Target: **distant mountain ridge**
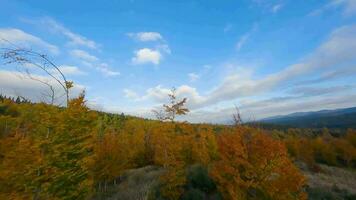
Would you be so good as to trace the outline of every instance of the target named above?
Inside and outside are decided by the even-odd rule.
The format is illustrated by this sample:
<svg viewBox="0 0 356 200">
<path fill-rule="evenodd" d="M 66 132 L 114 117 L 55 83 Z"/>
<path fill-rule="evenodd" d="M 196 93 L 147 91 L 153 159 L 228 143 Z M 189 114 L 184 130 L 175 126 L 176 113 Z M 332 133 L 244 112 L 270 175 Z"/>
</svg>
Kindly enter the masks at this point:
<svg viewBox="0 0 356 200">
<path fill-rule="evenodd" d="M 286 115 L 281 115 L 265 118 L 259 122 L 270 124 L 285 125 L 294 127 L 305 128 L 324 128 L 322 127 L 331 128 L 356 128 L 356 107 L 351 107 L 349 108 L 345 108 L 330 110 L 324 110 L 308 112 L 299 112 L 293 113 Z"/>
</svg>

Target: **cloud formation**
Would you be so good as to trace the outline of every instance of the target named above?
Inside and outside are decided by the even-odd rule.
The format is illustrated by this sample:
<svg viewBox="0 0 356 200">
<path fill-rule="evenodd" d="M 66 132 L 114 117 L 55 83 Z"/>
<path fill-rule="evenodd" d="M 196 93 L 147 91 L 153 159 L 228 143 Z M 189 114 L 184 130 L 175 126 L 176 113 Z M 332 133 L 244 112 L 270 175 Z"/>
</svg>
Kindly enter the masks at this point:
<svg viewBox="0 0 356 200">
<path fill-rule="evenodd" d="M 251 100 L 243 104 L 239 104 L 239 108 L 242 115 L 244 121 L 252 121 L 272 116 L 288 114 L 295 112 L 299 112 L 316 111 L 324 109 L 333 109 L 350 107 L 355 106 L 356 96 L 355 94 L 345 94 L 340 96 L 331 95 L 326 98 L 323 96 L 321 97 L 317 96 L 306 98 L 285 97 L 273 98 L 262 100 L 255 101 Z M 228 107 L 222 108 L 221 109 L 209 110 L 202 109 L 198 110 L 194 110 L 186 116 L 184 116 L 183 120 L 187 120 L 191 122 L 195 122 L 198 123 L 202 122 L 215 123 L 232 123 L 232 113 L 233 115 L 236 109 L 232 106 Z"/>
<path fill-rule="evenodd" d="M 301 85 L 316 84 L 328 81 L 336 80 L 342 78 L 351 77 L 356 75 L 356 64 L 343 68 L 338 68 L 334 70 L 325 72 L 320 75 L 319 77 L 312 79 L 300 81 L 297 85 Z"/>
<path fill-rule="evenodd" d="M 191 82 L 193 82 L 199 79 L 200 77 L 201 76 L 195 73 L 189 73 L 188 76 Z"/>
<path fill-rule="evenodd" d="M 140 32 L 136 33 L 128 33 L 127 35 L 132 38 L 136 40 L 144 42 L 151 41 L 156 41 L 163 40 L 163 38 L 161 34 L 157 32 Z"/>
<path fill-rule="evenodd" d="M 127 98 L 135 100 L 138 100 L 139 96 L 137 93 L 129 89 L 124 89 L 123 92 L 124 92 L 124 96 Z"/>
<path fill-rule="evenodd" d="M 110 69 L 108 64 L 106 63 L 101 63 L 95 68 L 98 70 L 102 72 L 105 76 L 110 77 L 115 76 L 119 76 L 121 73 L 117 71 L 114 71 Z"/>
<path fill-rule="evenodd" d="M 250 35 L 248 32 L 247 34 L 245 34 L 241 37 L 240 38 L 236 45 L 236 49 L 239 51 L 245 43 L 246 42 Z"/>
<path fill-rule="evenodd" d="M 61 72 L 65 75 L 84 75 L 87 74 L 79 69 L 79 68 L 75 66 L 65 65 L 61 65 L 59 68 Z"/>
<path fill-rule="evenodd" d="M 356 14 L 356 1 L 354 0 L 329 0 L 329 2 L 321 7 L 312 11 L 309 15 L 312 16 L 319 15 L 327 11 L 339 8 L 342 8 L 343 10 L 343 15 L 348 17 Z"/>
<path fill-rule="evenodd" d="M 96 56 L 92 55 L 85 51 L 84 50 L 74 49 L 75 50 L 70 50 L 69 54 L 76 58 L 89 62 L 94 62 L 99 60 Z"/>
<path fill-rule="evenodd" d="M 210 93 L 206 103 L 210 104 L 222 101 L 230 100 L 241 97 L 257 95 L 275 88 L 286 81 L 290 81 L 297 77 L 316 70 L 354 63 L 356 60 L 356 25 L 346 26 L 336 29 L 331 35 L 328 40 L 319 46 L 315 51 L 298 63 L 291 65 L 280 71 L 269 75 L 261 79 L 255 79 L 244 75 L 234 74 L 227 76 L 219 86 Z"/>
<path fill-rule="evenodd" d="M 345 8 L 344 13 L 349 16 L 354 15 L 356 14 L 356 1 L 354 0 L 338 0 L 337 1 L 341 3 L 339 4 L 344 4 Z"/>
<path fill-rule="evenodd" d="M 93 68 L 101 72 L 104 76 L 108 77 L 119 76 L 121 73 L 118 71 L 111 70 L 111 69 L 107 63 L 101 62 L 101 63 L 99 62 L 93 63 L 85 61 L 82 61 L 82 64 L 89 67 Z"/>
<path fill-rule="evenodd" d="M 100 59 L 93 55 L 83 50 L 75 49 L 69 51 L 70 55 L 77 59 L 78 59 L 85 65 L 94 68 L 99 71 L 105 76 L 109 77 L 116 76 L 120 75 L 120 72 L 111 70 L 108 64 L 104 62 L 100 62 Z"/>
<path fill-rule="evenodd" d="M 254 24 L 251 30 L 246 33 L 240 37 L 240 38 L 236 44 L 236 48 L 239 52 L 240 50 L 245 44 L 250 37 L 252 33 L 253 33 L 257 30 L 258 26 L 257 24 Z"/>
<path fill-rule="evenodd" d="M 261 78 L 254 78 L 254 74 L 249 71 L 240 71 L 237 73 L 231 73 L 223 79 L 221 83 L 204 95 L 199 94 L 196 88 L 191 87 L 187 85 L 183 85 L 177 88 L 177 97 L 187 97 L 189 108 L 193 110 L 208 108 L 223 102 L 233 101 L 260 95 L 273 91 L 279 88 L 287 86 L 292 83 L 291 88 L 293 84 L 293 80 L 300 78 L 307 74 L 317 71 L 329 69 L 333 67 L 350 66 L 356 63 L 356 25 L 339 27 L 331 33 L 328 39 L 324 42 L 310 54 L 302 59 L 301 61 L 286 67 L 283 70 L 273 73 Z M 295 89 L 294 93 L 299 93 L 302 97 L 313 96 L 318 96 L 334 92 L 337 90 L 345 91 L 351 86 L 338 86 L 330 89 L 320 88 L 303 88 Z M 147 89 L 146 93 L 138 98 L 143 99 L 152 99 L 158 102 L 164 102 L 170 90 L 159 85 L 155 87 Z"/>
<path fill-rule="evenodd" d="M 40 23 L 50 28 L 50 30 L 55 31 L 55 32 L 63 35 L 69 39 L 69 44 L 75 46 L 81 46 L 86 47 L 92 49 L 98 49 L 99 45 L 95 42 L 79 34 L 73 32 L 59 23 L 53 19 L 48 17 L 47 17 L 40 19 Z"/>
<path fill-rule="evenodd" d="M 15 71 L 0 70 L 0 84 L 1 86 L 0 93 L 12 96 L 23 96 L 30 99 L 32 101 L 36 102 L 45 101 L 49 100 L 46 95 L 48 94 L 49 90 L 48 86 L 38 81 L 33 80 L 23 73 Z M 53 79 L 47 76 L 32 74 L 31 76 L 38 80 L 45 82 L 47 82 L 53 86 L 57 97 L 55 104 L 64 104 L 65 100 L 63 88 Z M 74 84 L 74 87 L 70 91 L 70 98 L 77 97 L 80 92 L 86 88 L 82 85 L 78 84 Z"/>
<path fill-rule="evenodd" d="M 263 9 L 269 12 L 276 13 L 281 10 L 284 6 L 283 0 L 251 0 L 254 4 Z"/>
<path fill-rule="evenodd" d="M 160 62 L 162 58 L 162 54 L 157 50 L 146 48 L 142 48 L 144 49 L 140 49 L 134 52 L 135 56 L 132 59 L 132 63 L 135 64 L 144 64 L 151 63 L 155 65 L 158 65 Z"/>
<path fill-rule="evenodd" d="M 273 5 L 271 9 L 271 10 L 273 13 L 277 13 L 278 11 L 282 9 L 283 5 L 284 4 L 275 4 L 277 5 Z"/>
<path fill-rule="evenodd" d="M 58 47 L 47 42 L 46 42 L 40 38 L 27 33 L 19 29 L 11 28 L 0 28 L 0 45 L 5 46 L 9 45 L 9 42 L 16 45 L 23 47 L 29 48 L 33 45 L 44 48 L 53 54 L 57 54 L 59 53 L 59 49 Z"/>
</svg>

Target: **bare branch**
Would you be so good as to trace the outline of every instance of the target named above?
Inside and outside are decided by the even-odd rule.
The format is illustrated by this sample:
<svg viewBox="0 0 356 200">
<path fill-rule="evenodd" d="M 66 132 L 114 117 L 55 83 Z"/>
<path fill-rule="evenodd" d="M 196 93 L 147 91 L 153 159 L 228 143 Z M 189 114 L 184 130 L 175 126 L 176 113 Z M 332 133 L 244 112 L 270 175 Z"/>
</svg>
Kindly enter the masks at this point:
<svg viewBox="0 0 356 200">
<path fill-rule="evenodd" d="M 29 64 L 34 66 L 41 70 L 45 73 L 61 86 L 65 92 L 67 105 L 69 101 L 69 89 L 73 87 L 73 82 L 67 80 L 65 76 L 57 65 L 52 62 L 46 55 L 36 52 L 32 50 L 19 47 L 4 39 L 1 40 L 6 41 L 13 47 L 9 48 L 0 48 L 2 52 L 1 53 L 1 57 L 5 60 L 5 64 L 18 64 L 22 65 Z M 49 96 L 51 97 L 51 104 L 53 104 L 55 99 L 55 91 L 53 86 L 47 82 L 36 78 L 30 75 L 29 71 L 26 69 L 26 74 L 33 80 L 40 82 L 45 85 L 49 88 L 51 92 Z"/>
<path fill-rule="evenodd" d="M 161 109 L 159 110 L 152 110 L 152 111 L 154 114 L 157 120 L 158 119 L 160 121 L 165 121 L 167 119 L 163 110 Z"/>
<path fill-rule="evenodd" d="M 40 79 L 34 77 L 30 74 L 28 70 L 26 70 L 26 73 L 28 77 L 32 80 L 39 82 L 45 85 L 49 88 L 50 92 L 46 94 L 44 93 L 41 94 L 45 97 L 46 97 L 46 96 L 50 98 L 50 104 L 53 105 L 55 101 L 56 97 L 55 96 L 55 90 L 53 86 L 47 82 Z"/>
<path fill-rule="evenodd" d="M 233 122 L 236 127 L 240 126 L 244 123 L 243 122 L 240 112 L 239 108 L 235 105 L 234 108 L 235 106 L 235 113 L 233 115 Z"/>
</svg>

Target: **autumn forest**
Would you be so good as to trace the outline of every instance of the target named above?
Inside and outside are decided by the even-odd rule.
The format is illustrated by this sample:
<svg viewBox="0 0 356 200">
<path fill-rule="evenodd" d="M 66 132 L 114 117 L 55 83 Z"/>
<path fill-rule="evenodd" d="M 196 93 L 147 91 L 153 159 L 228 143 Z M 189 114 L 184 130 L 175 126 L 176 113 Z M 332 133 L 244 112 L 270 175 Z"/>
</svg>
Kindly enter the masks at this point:
<svg viewBox="0 0 356 200">
<path fill-rule="evenodd" d="M 279 0 L 235 0 L 231 1 L 181 0 L 177 1 L 151 0 L 88 1 L 0 0 L 0 200 L 356 200 L 356 0 L 325 0 L 303 1 Z"/>
<path fill-rule="evenodd" d="M 185 106 L 187 99 L 178 99 L 173 88 L 167 97 L 169 103 L 163 105 L 161 110 L 153 110 L 157 120 L 146 119 L 120 114 L 113 114 L 95 111 L 87 108 L 84 90 L 77 98 L 67 98 L 67 106 L 58 106 L 48 102 L 32 103 L 24 97 L 12 97 L 0 96 L 0 199 L 144 199 L 306 199 L 313 194 L 317 200 L 324 193 L 318 190 L 330 190 L 326 185 L 309 185 L 313 174 L 321 173 L 331 167 L 354 171 L 356 164 L 356 131 L 351 129 L 332 135 L 332 130 L 294 129 L 265 128 L 257 123 L 243 123 L 238 108 L 232 117 L 232 125 L 194 124 L 175 120 L 177 116 L 186 114 L 190 111 Z M 14 49 L 5 53 L 2 58 L 18 63 L 29 62 L 24 56 L 33 55 L 31 51 L 20 49 Z M 342 188 L 338 191 L 328 194 L 330 198 L 351 199 L 355 197 L 351 192 Z M 73 83 L 66 80 L 57 79 L 63 84 L 64 91 L 69 93 Z M 47 57 L 35 54 L 47 62 Z"/>
</svg>

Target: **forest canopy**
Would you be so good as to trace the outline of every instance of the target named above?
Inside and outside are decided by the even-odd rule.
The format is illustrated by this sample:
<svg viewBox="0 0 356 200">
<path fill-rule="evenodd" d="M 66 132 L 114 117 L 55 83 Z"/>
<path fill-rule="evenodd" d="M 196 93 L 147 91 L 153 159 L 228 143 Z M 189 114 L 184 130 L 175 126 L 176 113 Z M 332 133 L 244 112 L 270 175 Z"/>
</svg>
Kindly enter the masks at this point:
<svg viewBox="0 0 356 200">
<path fill-rule="evenodd" d="M 262 198 L 283 199 L 306 199 L 306 194 L 303 189 L 306 183 L 306 179 L 294 164 L 283 141 L 275 139 L 262 130 L 245 126 L 216 126 L 205 124 L 193 124 L 177 122 L 165 122 L 143 119 L 121 115 L 101 113 L 88 109 L 85 104 L 84 92 L 77 98 L 70 100 L 67 109 L 42 103 L 17 102 L 3 97 L 1 101 L 0 133 L 0 197 L 14 199 L 86 199 L 109 195 L 111 186 L 120 184 L 127 170 L 151 166 L 160 167 L 162 171 L 157 183 L 145 197 L 153 199 L 171 199 L 192 198 L 188 195 L 201 195 L 219 199 L 258 199 Z M 198 173 L 199 181 L 193 180 L 191 174 Z"/>
</svg>

